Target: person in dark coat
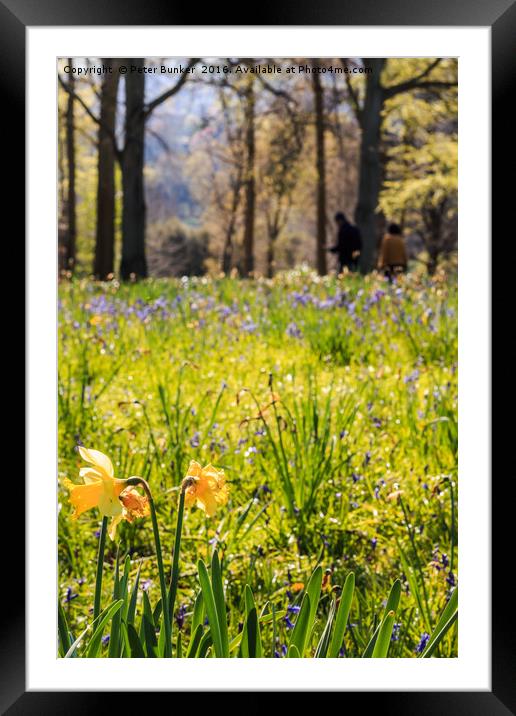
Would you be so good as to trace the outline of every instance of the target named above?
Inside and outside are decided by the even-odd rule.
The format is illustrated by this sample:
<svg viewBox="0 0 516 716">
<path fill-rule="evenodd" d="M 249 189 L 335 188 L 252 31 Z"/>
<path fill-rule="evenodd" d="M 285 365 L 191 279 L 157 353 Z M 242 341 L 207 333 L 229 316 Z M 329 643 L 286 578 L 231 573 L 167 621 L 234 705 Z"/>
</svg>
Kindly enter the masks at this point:
<svg viewBox="0 0 516 716">
<path fill-rule="evenodd" d="M 336 245 L 327 248 L 331 252 L 337 254 L 339 265 L 339 272 L 340 274 L 346 266 L 351 271 L 356 271 L 362 246 L 361 234 L 358 228 L 350 223 L 342 212 L 338 212 L 335 216 L 335 220 L 338 229 Z"/>
</svg>

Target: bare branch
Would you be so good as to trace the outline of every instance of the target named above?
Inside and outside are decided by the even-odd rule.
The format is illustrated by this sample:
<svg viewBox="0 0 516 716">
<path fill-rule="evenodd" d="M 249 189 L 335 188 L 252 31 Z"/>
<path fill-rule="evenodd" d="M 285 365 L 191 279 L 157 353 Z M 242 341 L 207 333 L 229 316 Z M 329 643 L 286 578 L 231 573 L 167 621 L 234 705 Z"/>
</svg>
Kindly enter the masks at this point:
<svg viewBox="0 0 516 716">
<path fill-rule="evenodd" d="M 182 73 L 175 85 L 168 90 L 157 97 L 145 107 L 144 114 L 144 119 L 147 119 L 154 109 L 179 91 L 188 79 L 189 75 L 189 71 L 199 60 L 199 58 L 191 58 L 188 63 L 186 71 Z"/>
<path fill-rule="evenodd" d="M 82 98 L 65 83 L 61 76 L 58 73 L 58 79 L 60 84 L 66 92 L 76 100 L 79 101 L 78 102 L 93 121 L 100 126 L 101 123 L 99 118 L 94 114 L 86 104 Z"/>
<path fill-rule="evenodd" d="M 113 143 L 115 155 L 118 161 L 121 161 L 122 152 L 120 150 L 117 145 L 116 137 L 113 131 L 100 120 L 100 118 L 95 115 L 80 96 L 67 85 L 58 73 L 58 79 L 60 84 L 66 92 L 76 100 L 92 120 L 108 134 Z"/>
<path fill-rule="evenodd" d="M 344 72 L 347 89 L 352 102 L 352 106 L 357 120 L 359 124 L 361 123 L 362 113 L 362 108 L 361 108 L 358 95 L 353 86 L 349 74 L 346 72 Z M 348 63 L 347 58 L 340 58 L 341 63 L 345 69 Z"/>
<path fill-rule="evenodd" d="M 163 137 L 160 136 L 156 131 L 152 129 L 147 127 L 147 131 L 148 131 L 150 135 L 154 137 L 160 145 L 165 151 L 166 153 L 170 154 L 171 150 L 170 147 Z"/>
<path fill-rule="evenodd" d="M 261 82 L 262 86 L 274 95 L 283 99 L 289 104 L 297 105 L 297 100 L 284 90 L 278 89 L 274 87 L 269 83 L 265 79 L 261 74 L 258 74 L 256 78 Z"/>
</svg>

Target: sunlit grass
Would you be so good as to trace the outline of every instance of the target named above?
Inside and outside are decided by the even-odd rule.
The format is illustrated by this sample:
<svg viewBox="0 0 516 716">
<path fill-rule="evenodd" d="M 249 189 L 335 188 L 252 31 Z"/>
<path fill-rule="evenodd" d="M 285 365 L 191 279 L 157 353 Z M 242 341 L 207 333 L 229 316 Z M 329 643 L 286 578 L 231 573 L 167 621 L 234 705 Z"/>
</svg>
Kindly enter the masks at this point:
<svg viewBox="0 0 516 716">
<path fill-rule="evenodd" d="M 318 278 L 307 272 L 292 272 L 270 281 L 209 280 L 153 281 L 121 286 L 80 281 L 60 285 L 59 324 L 59 476 L 76 479 L 80 462 L 75 445 L 95 446 L 112 457 L 117 477 L 137 475 L 149 481 L 158 513 L 166 572 L 170 574 L 179 486 L 192 459 L 224 469 L 230 489 L 230 503 L 211 520 L 200 510 L 185 512 L 174 630 L 187 645 L 197 629 L 194 602 L 199 591 L 198 560 L 210 564 L 216 548 L 221 562 L 231 641 L 257 619 L 275 613 L 261 627 L 263 656 L 285 656 L 311 573 L 319 563 L 324 577 L 308 653 L 316 653 L 333 600 L 353 571 L 356 584 L 340 656 L 362 656 L 384 615 L 385 601 L 394 582 L 400 580 L 400 597 L 391 631 L 389 656 L 411 657 L 436 626 L 457 579 L 457 283 L 439 276 L 433 282 L 413 275 L 393 286 L 375 277 Z M 60 601 L 75 639 L 91 620 L 100 520 L 92 511 L 71 522 L 66 492 L 59 490 Z M 118 534 L 119 563 L 126 565 L 128 584 L 138 583 L 134 598 L 135 619 L 156 608 L 160 595 L 150 520 L 121 524 Z M 112 599 L 117 544 L 107 541 L 103 607 Z M 456 629 L 448 630 L 433 655 L 457 656 Z M 107 643 L 98 652 L 107 656 Z"/>
</svg>

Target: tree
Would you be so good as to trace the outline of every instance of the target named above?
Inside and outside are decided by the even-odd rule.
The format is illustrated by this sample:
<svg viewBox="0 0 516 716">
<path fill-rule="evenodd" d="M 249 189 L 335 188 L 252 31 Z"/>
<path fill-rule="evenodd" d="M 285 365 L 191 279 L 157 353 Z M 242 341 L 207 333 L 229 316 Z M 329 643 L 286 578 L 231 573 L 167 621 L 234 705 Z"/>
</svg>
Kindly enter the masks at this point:
<svg viewBox="0 0 516 716">
<path fill-rule="evenodd" d="M 145 100 L 145 85 L 144 58 L 130 58 L 123 61 L 130 68 L 125 77 L 126 101 L 126 110 L 124 124 L 124 140 L 122 149 L 117 148 L 116 138 L 112 134 L 112 139 L 122 172 L 123 203 L 122 210 L 122 255 L 120 273 L 123 280 L 147 277 L 147 266 L 145 250 L 145 221 L 144 170 L 144 151 L 145 125 L 156 108 L 179 91 L 187 80 L 192 66 L 197 62 L 197 58 L 190 59 L 174 85 L 146 105 Z M 100 119 L 79 95 L 59 77 L 60 83 L 70 96 L 78 101 L 91 119 L 100 125 Z"/>
<path fill-rule="evenodd" d="M 236 238 L 241 222 L 241 210 L 244 179 L 246 151 L 244 137 L 245 133 L 243 109 L 241 97 L 226 84 L 222 85 L 217 84 L 217 98 L 203 115 L 190 141 L 188 157 L 185 162 L 185 172 L 188 177 L 192 194 L 202 211 L 202 221 L 208 229 L 211 239 L 211 256 L 218 256 L 218 265 L 224 274 L 229 274 L 237 261 L 237 248 Z"/>
<path fill-rule="evenodd" d="M 63 208 L 63 222 L 60 227 L 59 234 L 59 271 L 74 271 L 76 260 L 76 172 L 75 149 L 75 132 L 74 109 L 75 78 L 72 71 L 73 65 L 73 59 L 68 57 L 68 64 L 70 68 L 67 85 L 69 91 L 66 108 L 65 123 L 65 137 L 67 176 L 68 180 L 65 200 Z"/>
<path fill-rule="evenodd" d="M 365 86 L 360 92 L 351 80 L 349 72 L 345 74 L 348 91 L 362 134 L 361 139 L 359 167 L 359 189 L 355 220 L 362 233 L 363 247 L 360 262 L 361 271 L 365 273 L 374 267 L 377 242 L 376 212 L 382 183 L 382 163 L 380 153 L 380 146 L 382 123 L 384 119 L 387 101 L 402 93 L 418 90 L 440 90 L 456 86 L 456 65 L 447 63 L 443 66 L 440 58 L 432 61 L 422 60 L 415 60 L 409 64 L 406 59 L 402 61 L 378 59 L 362 59 L 363 66 L 371 70 L 360 76 L 365 78 Z M 382 74 L 391 76 L 393 83 L 386 85 L 382 83 Z M 351 65 L 349 60 L 341 59 L 344 67 Z"/>
<path fill-rule="evenodd" d="M 116 123 L 117 93 L 119 81 L 118 62 L 114 60 L 103 59 L 102 63 L 110 63 L 113 67 L 113 73 L 105 75 L 102 85 L 100 99 L 100 112 L 98 128 L 98 166 L 96 239 L 94 265 L 94 274 L 97 279 L 105 280 L 112 276 L 114 269 L 115 228 L 115 176 L 116 144 L 115 137 Z"/>
<path fill-rule="evenodd" d="M 122 176 L 123 199 L 122 218 L 122 255 L 120 273 L 122 280 L 147 277 L 147 264 L 145 250 L 145 224 L 146 214 L 144 184 L 144 149 L 145 125 L 156 108 L 179 91 L 187 80 L 191 68 L 198 60 L 191 59 L 175 84 L 146 105 L 145 102 L 145 87 L 144 58 L 133 58 L 126 61 L 133 69 L 125 75 L 126 87 L 126 108 L 124 138 L 124 144 L 120 157 Z"/>
<path fill-rule="evenodd" d="M 276 101 L 270 115 L 266 118 L 261 132 L 264 142 L 260 153 L 264 158 L 260 173 L 260 203 L 265 219 L 267 234 L 266 274 L 269 278 L 273 276 L 275 267 L 275 249 L 278 238 L 287 224 L 293 200 L 293 194 L 297 181 L 298 160 L 303 146 L 303 128 L 297 116 L 286 112 L 286 104 Z"/>
<path fill-rule="evenodd" d="M 386 154 L 386 176 L 380 198 L 380 207 L 388 216 L 399 217 L 406 232 L 419 236 L 427 255 L 426 265 L 429 273 L 434 273 L 440 258 L 454 251 L 457 244 L 457 155 L 456 102 L 439 100 L 431 97 L 415 98 L 409 103 L 397 102 L 390 110 L 385 129 L 390 146 Z"/>
<path fill-rule="evenodd" d="M 144 160 L 145 110 L 144 101 L 145 91 L 144 58 L 131 58 L 128 62 L 137 69 L 125 76 L 126 104 L 124 131 L 124 145 L 121 155 L 121 164 L 123 199 L 122 212 L 122 251 L 120 273 L 122 280 L 133 278 L 144 278 L 148 275 L 145 248 L 145 219 L 146 211 L 144 189 Z"/>
<path fill-rule="evenodd" d="M 228 103 L 222 88 L 219 94 L 221 106 L 223 111 L 225 134 L 227 149 L 222 158 L 228 169 L 228 191 L 219 192 L 216 177 L 217 172 L 214 170 L 214 180 L 213 184 L 216 202 L 219 209 L 225 217 L 225 232 L 223 249 L 221 261 L 221 269 L 224 274 L 228 274 L 232 268 L 233 261 L 234 237 L 238 211 L 241 199 L 241 192 L 244 180 L 244 150 L 242 142 L 242 126 L 238 124 L 234 125 L 231 119 Z"/>
<path fill-rule="evenodd" d="M 325 155 L 325 131 L 324 108 L 324 93 L 319 74 L 317 70 L 321 61 L 315 58 L 312 63 L 313 70 L 312 75 L 312 83 L 314 96 L 315 116 L 316 150 L 317 190 L 317 226 L 316 249 L 316 267 L 319 274 L 324 276 L 327 272 L 326 249 L 326 178 Z"/>
<path fill-rule="evenodd" d="M 255 190 L 255 102 L 254 77 L 251 73 L 248 77 L 245 93 L 245 132 L 246 162 L 244 182 L 245 186 L 245 202 L 243 246 L 244 253 L 243 268 L 245 276 L 253 275 L 254 270 L 254 238 L 255 204 L 256 197 Z"/>
</svg>

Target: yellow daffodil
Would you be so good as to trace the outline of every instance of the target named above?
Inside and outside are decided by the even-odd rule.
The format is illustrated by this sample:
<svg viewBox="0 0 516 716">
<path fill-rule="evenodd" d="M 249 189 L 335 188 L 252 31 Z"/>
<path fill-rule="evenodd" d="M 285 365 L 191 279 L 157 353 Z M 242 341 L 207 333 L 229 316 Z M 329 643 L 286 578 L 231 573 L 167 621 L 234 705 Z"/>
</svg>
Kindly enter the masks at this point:
<svg viewBox="0 0 516 716">
<path fill-rule="evenodd" d="M 187 474 L 183 482 L 183 487 L 185 494 L 185 505 L 190 508 L 195 504 L 206 513 L 210 517 L 214 515 L 218 507 L 227 503 L 229 495 L 229 491 L 225 481 L 224 470 L 215 468 L 210 464 L 203 468 L 198 462 L 192 460 L 188 469 Z"/>
<path fill-rule="evenodd" d="M 142 517 L 149 513 L 148 499 L 138 494 L 134 488 L 127 486 L 127 480 L 115 478 L 113 466 L 110 459 L 100 451 L 79 447 L 79 452 L 84 461 L 90 463 L 88 467 L 81 468 L 79 474 L 83 480 L 83 484 L 76 484 L 66 478 L 63 483 L 70 493 L 69 500 L 75 509 L 72 518 L 76 519 L 87 510 L 97 507 L 103 517 L 112 517 L 108 533 L 114 541 L 117 525 L 124 519 L 130 522 L 136 517 Z"/>
</svg>

